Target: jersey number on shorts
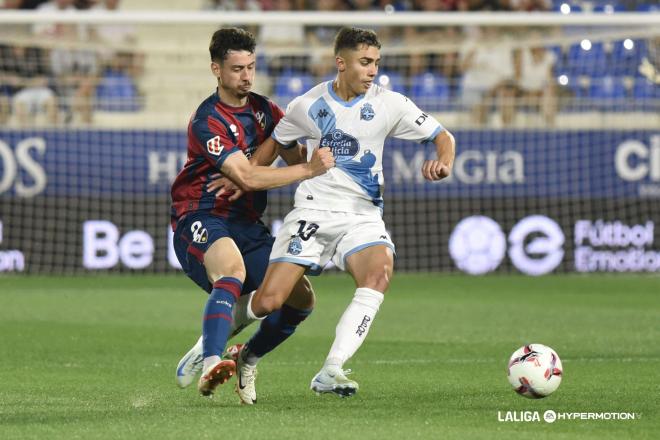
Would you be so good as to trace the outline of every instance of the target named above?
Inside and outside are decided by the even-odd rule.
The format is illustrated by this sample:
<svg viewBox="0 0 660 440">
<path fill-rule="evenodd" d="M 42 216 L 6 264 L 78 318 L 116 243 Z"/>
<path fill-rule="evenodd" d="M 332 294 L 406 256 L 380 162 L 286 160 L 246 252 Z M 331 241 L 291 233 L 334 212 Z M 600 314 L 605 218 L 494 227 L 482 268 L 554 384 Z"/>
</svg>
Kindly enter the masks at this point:
<svg viewBox="0 0 660 440">
<path fill-rule="evenodd" d="M 199 221 L 195 221 L 191 226 L 191 231 L 193 235 L 193 242 L 200 243 L 206 243 L 208 239 L 207 229 L 202 227 L 202 223 Z"/>
<path fill-rule="evenodd" d="M 292 237 L 299 236 L 302 240 L 306 241 L 310 239 L 313 234 L 319 229 L 319 225 L 315 223 L 311 223 L 307 224 L 307 221 L 303 220 L 299 220 L 298 222 L 300 225 L 298 230 L 296 234 L 292 235 Z"/>
</svg>

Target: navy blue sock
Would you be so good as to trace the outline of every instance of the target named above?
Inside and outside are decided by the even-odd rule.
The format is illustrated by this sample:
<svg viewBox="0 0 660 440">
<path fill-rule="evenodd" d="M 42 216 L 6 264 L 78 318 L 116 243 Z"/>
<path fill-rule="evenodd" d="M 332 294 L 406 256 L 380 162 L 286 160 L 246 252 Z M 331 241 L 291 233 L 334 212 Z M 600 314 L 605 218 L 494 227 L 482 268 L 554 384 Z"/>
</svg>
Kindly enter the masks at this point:
<svg viewBox="0 0 660 440">
<path fill-rule="evenodd" d="M 245 352 L 248 358 L 253 357 L 261 358 L 266 354 L 282 343 L 295 332 L 296 327 L 305 319 L 310 315 L 313 309 L 297 309 L 284 304 L 282 308 L 268 315 L 262 322 L 258 330 L 248 342 Z"/>
<path fill-rule="evenodd" d="M 221 356 L 223 352 L 228 339 L 232 321 L 232 308 L 242 289 L 242 282 L 235 278 L 229 277 L 222 277 L 213 284 L 213 289 L 209 297 L 204 311 L 203 324 L 203 356 L 206 358 L 214 355 Z"/>
</svg>

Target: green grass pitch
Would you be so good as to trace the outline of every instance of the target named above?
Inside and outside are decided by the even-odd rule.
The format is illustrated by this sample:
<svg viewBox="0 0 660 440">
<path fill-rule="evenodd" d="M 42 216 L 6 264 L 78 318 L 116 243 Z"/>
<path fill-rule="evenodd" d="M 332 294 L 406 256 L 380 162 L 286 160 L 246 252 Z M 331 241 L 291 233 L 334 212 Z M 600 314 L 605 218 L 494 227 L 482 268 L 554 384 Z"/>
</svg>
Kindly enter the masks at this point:
<svg viewBox="0 0 660 440">
<path fill-rule="evenodd" d="M 201 398 L 193 387 L 181 391 L 174 384 L 175 365 L 197 337 L 205 295 L 183 276 L 0 277 L 0 439 L 157 439 L 420 439 L 569 438 L 590 439 L 657 438 L 660 431 L 660 278 L 648 276 L 555 276 L 535 278 L 516 276 L 470 277 L 430 275 L 397 275 L 365 344 L 347 365 L 362 388 L 351 400 L 313 394 L 307 387 L 321 365 L 334 336 L 334 326 L 353 293 L 352 281 L 344 275 L 327 275 L 313 279 L 317 295 L 317 309 L 288 342 L 262 360 L 257 384 L 258 404 L 252 407 L 239 406 L 233 381 L 219 388 L 214 399 Z M 551 345 L 561 356 L 566 374 L 558 391 L 547 399 L 529 400 L 516 395 L 507 382 L 505 368 L 510 353 L 528 341 Z M 633 412 L 636 420 L 560 420 L 554 423 L 497 421 L 507 411 L 544 411 L 550 409 L 559 412 Z M 234 340 L 243 342 L 254 330 L 251 326 Z"/>
</svg>

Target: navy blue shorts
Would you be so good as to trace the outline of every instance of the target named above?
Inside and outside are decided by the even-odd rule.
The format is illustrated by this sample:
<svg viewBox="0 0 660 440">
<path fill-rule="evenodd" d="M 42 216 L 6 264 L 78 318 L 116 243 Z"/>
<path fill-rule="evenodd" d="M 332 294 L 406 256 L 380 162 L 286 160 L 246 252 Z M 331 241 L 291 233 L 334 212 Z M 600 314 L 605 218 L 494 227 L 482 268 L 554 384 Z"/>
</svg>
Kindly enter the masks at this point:
<svg viewBox="0 0 660 440">
<path fill-rule="evenodd" d="M 203 212 L 196 212 L 186 216 L 178 221 L 174 235 L 174 247 L 176 255 L 186 274 L 190 278 L 204 290 L 210 293 L 212 289 L 212 285 L 207 276 L 203 261 L 206 250 L 217 240 L 224 237 L 229 237 L 234 241 L 242 255 L 246 271 L 246 277 L 243 287 L 242 295 L 257 289 L 263 280 L 268 264 L 270 254 L 274 240 L 266 226 L 262 223 L 246 223 L 234 222 Z"/>
</svg>

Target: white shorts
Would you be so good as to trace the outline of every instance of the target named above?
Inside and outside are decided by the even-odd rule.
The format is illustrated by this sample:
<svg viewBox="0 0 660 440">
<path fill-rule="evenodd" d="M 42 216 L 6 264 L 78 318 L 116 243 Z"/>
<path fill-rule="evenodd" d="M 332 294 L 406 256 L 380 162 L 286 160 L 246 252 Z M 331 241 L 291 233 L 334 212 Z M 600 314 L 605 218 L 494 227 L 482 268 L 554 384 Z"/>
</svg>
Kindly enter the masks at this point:
<svg viewBox="0 0 660 440">
<path fill-rule="evenodd" d="M 278 233 L 270 255 L 270 262 L 289 262 L 309 267 L 306 274 L 317 275 L 321 273 L 324 267 L 330 260 L 341 269 L 345 271 L 345 261 L 347 257 L 365 248 L 376 245 L 384 245 L 390 247 L 394 253 L 395 248 L 380 216 L 365 215 L 343 212 L 326 211 L 303 208 L 295 208 L 286 216 Z"/>
</svg>

